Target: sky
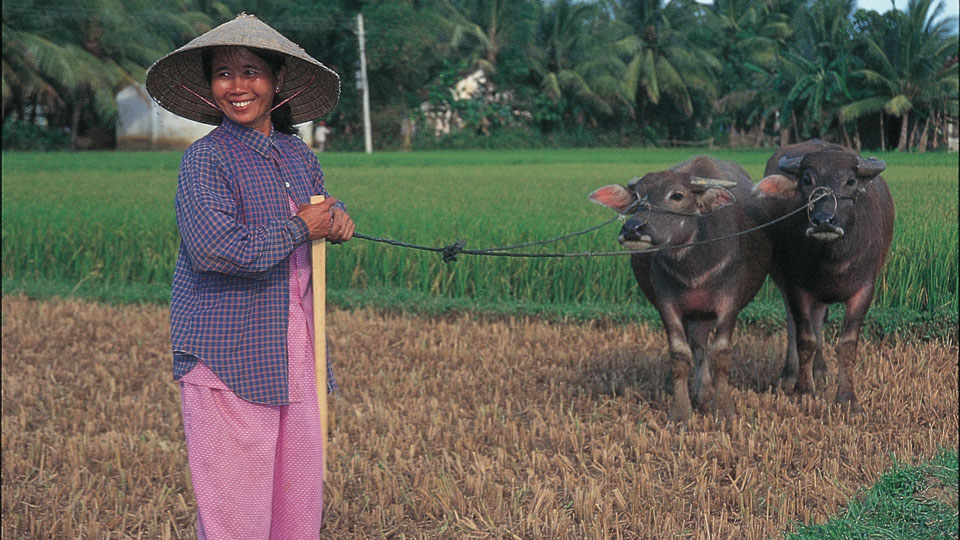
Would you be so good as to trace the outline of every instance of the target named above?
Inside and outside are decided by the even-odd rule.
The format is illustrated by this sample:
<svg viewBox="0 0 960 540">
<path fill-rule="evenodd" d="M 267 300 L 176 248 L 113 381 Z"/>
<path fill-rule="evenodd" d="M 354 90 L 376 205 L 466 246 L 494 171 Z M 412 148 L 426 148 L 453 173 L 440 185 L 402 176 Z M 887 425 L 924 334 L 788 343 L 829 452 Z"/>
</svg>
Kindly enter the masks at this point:
<svg viewBox="0 0 960 540">
<path fill-rule="evenodd" d="M 891 6 L 891 0 L 857 0 L 858 7 L 865 9 L 870 9 L 882 13 L 888 11 Z M 960 0 L 944 0 L 945 9 L 943 14 L 947 16 L 957 16 L 960 9 Z M 907 0 L 896 0 L 896 7 L 901 10 L 906 10 Z"/>
<path fill-rule="evenodd" d="M 878 12 L 883 13 L 889 10 L 892 4 L 891 0 L 857 0 L 857 6 L 864 9 L 871 9 Z M 944 4 L 944 16 L 952 16 L 957 17 L 960 13 L 960 0 L 943 0 Z M 909 0 L 895 0 L 897 9 L 905 10 Z M 706 4 L 712 4 L 712 0 L 697 0 L 698 2 Z"/>
</svg>

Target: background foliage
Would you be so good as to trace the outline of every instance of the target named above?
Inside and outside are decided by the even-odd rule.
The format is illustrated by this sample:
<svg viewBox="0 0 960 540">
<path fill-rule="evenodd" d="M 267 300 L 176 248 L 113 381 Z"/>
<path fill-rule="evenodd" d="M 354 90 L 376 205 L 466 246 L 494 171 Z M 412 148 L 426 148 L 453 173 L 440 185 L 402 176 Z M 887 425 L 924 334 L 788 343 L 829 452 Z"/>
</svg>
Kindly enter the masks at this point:
<svg viewBox="0 0 960 540">
<path fill-rule="evenodd" d="M 325 121 L 335 130 L 332 148 L 356 149 L 363 144 L 356 72 L 359 68 L 356 14 L 364 13 L 375 145 L 381 148 L 430 148 L 439 146 L 514 147 L 516 139 L 531 140 L 534 146 L 672 144 L 678 141 L 708 141 L 753 146 L 817 136 L 871 149 L 941 148 L 948 120 L 957 118 L 957 17 L 935 0 L 909 0 L 902 9 L 881 13 L 855 9 L 855 0 L 717 0 L 709 6 L 689 0 L 305 0 L 298 2 L 266 2 L 255 0 L 182 0 L 159 4 L 142 0 L 88 0 L 66 3 L 49 0 L 3 0 L 3 132 L 38 123 L 68 138 L 72 147 L 110 147 L 116 115 L 115 94 L 122 86 L 143 81 L 145 70 L 161 56 L 241 12 L 255 13 L 343 76 L 341 103 Z M 455 110 L 464 128 L 457 142 L 437 142 L 425 121 L 422 104 Z M 453 100 L 451 83 L 480 68 L 489 83 L 471 100 Z M 400 133 L 403 120 L 416 120 L 420 133 L 408 143 Z M 4 136 L 4 149 L 24 148 L 14 143 L 29 136 Z M 496 132 L 523 133 L 526 137 L 495 137 Z"/>
</svg>

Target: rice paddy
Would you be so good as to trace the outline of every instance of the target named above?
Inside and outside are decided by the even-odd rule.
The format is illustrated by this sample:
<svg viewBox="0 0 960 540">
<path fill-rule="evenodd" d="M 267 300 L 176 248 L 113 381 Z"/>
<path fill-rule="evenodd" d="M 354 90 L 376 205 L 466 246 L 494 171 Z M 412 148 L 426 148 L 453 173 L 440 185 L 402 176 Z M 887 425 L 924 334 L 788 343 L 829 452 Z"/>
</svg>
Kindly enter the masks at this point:
<svg viewBox="0 0 960 540">
<path fill-rule="evenodd" d="M 360 233 L 437 247 L 463 240 L 472 249 L 542 240 L 591 227 L 611 217 L 609 210 L 587 202 L 586 195 L 596 187 L 671 166 L 694 152 L 647 150 L 577 150 L 530 152 L 447 152 L 377 155 L 331 154 L 323 156 L 330 193 L 346 202 Z M 3 283 L 49 281 L 73 287 L 170 284 L 178 241 L 173 209 L 178 153 L 104 153 L 100 154 L 8 154 L 3 158 Z M 562 259 L 517 259 L 463 256 L 455 263 L 444 263 L 438 254 L 397 248 L 358 239 L 329 250 L 328 287 L 334 290 L 399 289 L 439 296 L 480 301 L 599 304 L 615 309 L 641 301 L 625 257 Z M 898 205 L 895 237 L 874 306 L 919 312 L 956 312 L 958 290 L 957 155 L 935 154 L 922 161 L 911 155 L 889 154 L 886 176 Z M 618 251 L 615 224 L 604 229 L 530 251 L 581 253 Z M 741 163 L 758 180 L 770 151 L 715 152 L 717 156 Z M 769 284 L 758 297 L 758 301 L 777 301 L 778 294 Z"/>
</svg>

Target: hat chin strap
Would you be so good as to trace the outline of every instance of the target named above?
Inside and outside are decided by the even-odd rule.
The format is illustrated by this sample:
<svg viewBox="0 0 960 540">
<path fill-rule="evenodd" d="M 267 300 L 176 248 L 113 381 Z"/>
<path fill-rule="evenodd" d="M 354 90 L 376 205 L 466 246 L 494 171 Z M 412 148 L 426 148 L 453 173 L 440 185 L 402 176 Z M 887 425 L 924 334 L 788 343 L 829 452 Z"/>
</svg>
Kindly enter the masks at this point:
<svg viewBox="0 0 960 540">
<path fill-rule="evenodd" d="M 195 92 L 191 89 L 185 85 L 184 85 L 182 81 L 178 81 L 177 84 L 178 86 L 198 98 L 205 103 L 211 107 L 221 112 L 224 112 L 216 104 L 211 102 L 201 95 Z"/>
<path fill-rule="evenodd" d="M 275 110 L 288 102 L 307 90 L 313 85 L 317 77 L 315 73 L 305 86 L 295 93 L 289 97 L 285 99 L 270 109 L 269 113 L 271 113 Z"/>
<path fill-rule="evenodd" d="M 276 105 L 268 111 L 268 114 L 285 104 L 307 90 L 313 85 L 317 78 L 316 74 L 314 74 L 305 86 L 293 94 Z M 218 106 L 185 85 L 184 85 L 182 81 L 178 81 L 178 86 L 198 98 L 211 107 L 223 113 L 223 110 Z"/>
</svg>

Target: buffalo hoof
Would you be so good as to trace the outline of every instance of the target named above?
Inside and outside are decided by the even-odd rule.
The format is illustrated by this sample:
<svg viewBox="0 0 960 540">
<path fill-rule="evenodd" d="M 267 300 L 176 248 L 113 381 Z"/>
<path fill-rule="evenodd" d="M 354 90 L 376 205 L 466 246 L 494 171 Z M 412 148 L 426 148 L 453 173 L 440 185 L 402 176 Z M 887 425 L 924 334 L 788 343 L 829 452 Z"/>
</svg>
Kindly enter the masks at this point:
<svg viewBox="0 0 960 540">
<path fill-rule="evenodd" d="M 863 409 L 856 397 L 852 395 L 847 395 L 838 393 L 836 402 L 840 404 L 843 410 L 852 413 L 858 414 L 863 413 Z"/>
<path fill-rule="evenodd" d="M 715 398 L 715 392 L 714 387 L 711 385 L 695 389 L 691 397 L 691 402 L 697 409 L 708 413 Z"/>
<path fill-rule="evenodd" d="M 780 390 L 787 394 L 793 394 L 797 382 L 799 370 L 796 360 L 788 358 L 784 364 L 780 374 L 779 387 Z"/>
<path fill-rule="evenodd" d="M 797 379 L 793 390 L 795 394 L 815 394 L 815 383 L 812 375 L 812 371 L 808 371 L 805 375 L 801 374 Z"/>
<path fill-rule="evenodd" d="M 713 405 L 715 415 L 719 418 L 732 418 L 735 414 L 735 407 L 732 399 L 728 393 L 724 392 L 718 392 L 714 400 Z"/>
<path fill-rule="evenodd" d="M 677 399 L 676 395 L 670 407 L 668 415 L 670 421 L 677 423 L 686 423 L 692 416 L 692 408 L 689 399 Z"/>
<path fill-rule="evenodd" d="M 813 368 L 813 373 L 816 380 L 820 380 L 826 377 L 828 372 L 828 368 L 826 363 L 822 355 L 817 355 L 815 358 Z"/>
<path fill-rule="evenodd" d="M 797 380 L 796 376 L 789 375 L 787 376 L 782 376 L 780 380 L 779 386 L 780 390 L 787 394 L 793 394 L 795 390 L 796 386 Z"/>
<path fill-rule="evenodd" d="M 828 369 L 822 358 L 818 358 L 814 363 L 813 370 L 813 378 L 816 386 L 822 388 L 826 387 L 828 380 Z"/>
</svg>

